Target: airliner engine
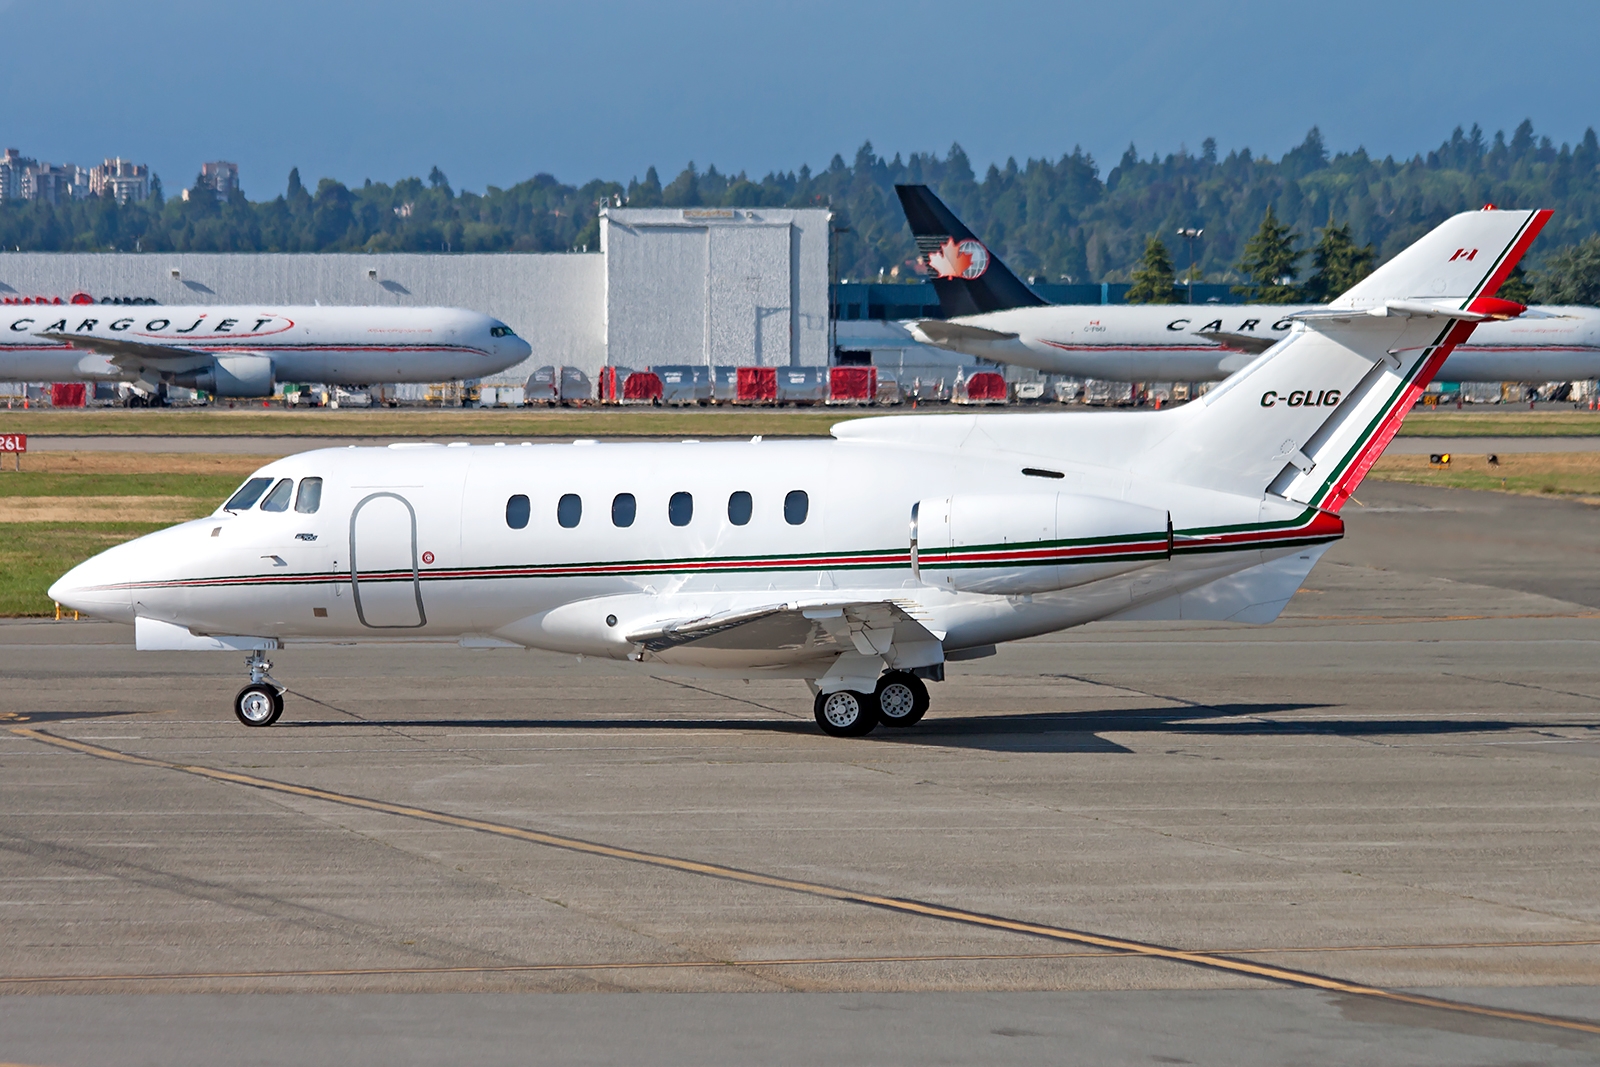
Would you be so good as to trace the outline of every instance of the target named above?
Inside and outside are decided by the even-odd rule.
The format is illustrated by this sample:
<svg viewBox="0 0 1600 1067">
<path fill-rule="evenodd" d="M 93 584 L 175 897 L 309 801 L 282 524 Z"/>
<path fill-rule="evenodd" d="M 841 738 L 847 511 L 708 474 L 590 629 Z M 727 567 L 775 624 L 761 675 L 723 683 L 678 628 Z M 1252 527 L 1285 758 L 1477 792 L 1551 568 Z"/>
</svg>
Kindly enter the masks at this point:
<svg viewBox="0 0 1600 1067">
<path fill-rule="evenodd" d="M 911 553 L 913 569 L 924 583 L 955 591 L 1009 595 L 1019 595 L 1067 588 L 1148 566 L 1171 557 L 1171 526 L 1168 512 L 1111 499 L 1077 494 L 964 495 L 922 500 L 912 508 Z"/>
<path fill-rule="evenodd" d="M 258 354 L 214 356 L 210 367 L 176 375 L 174 379 L 178 385 L 206 391 L 217 397 L 232 398 L 248 398 L 269 397 L 274 393 L 275 381 L 274 363 L 270 357 Z"/>
</svg>

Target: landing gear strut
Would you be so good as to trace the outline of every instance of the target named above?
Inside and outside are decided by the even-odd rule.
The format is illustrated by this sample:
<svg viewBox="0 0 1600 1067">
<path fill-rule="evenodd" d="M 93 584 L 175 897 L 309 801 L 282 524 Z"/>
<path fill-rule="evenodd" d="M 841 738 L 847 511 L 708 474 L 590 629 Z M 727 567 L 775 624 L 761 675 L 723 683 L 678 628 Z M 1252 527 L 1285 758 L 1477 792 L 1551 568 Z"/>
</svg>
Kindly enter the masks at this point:
<svg viewBox="0 0 1600 1067">
<path fill-rule="evenodd" d="M 251 652 L 246 661 L 250 674 L 250 683 L 239 691 L 234 702 L 235 713 L 242 724 L 251 727 L 266 727 L 276 722 L 281 715 L 284 707 L 283 696 L 284 688 L 276 683 L 270 676 L 272 665 L 260 650 Z"/>
</svg>

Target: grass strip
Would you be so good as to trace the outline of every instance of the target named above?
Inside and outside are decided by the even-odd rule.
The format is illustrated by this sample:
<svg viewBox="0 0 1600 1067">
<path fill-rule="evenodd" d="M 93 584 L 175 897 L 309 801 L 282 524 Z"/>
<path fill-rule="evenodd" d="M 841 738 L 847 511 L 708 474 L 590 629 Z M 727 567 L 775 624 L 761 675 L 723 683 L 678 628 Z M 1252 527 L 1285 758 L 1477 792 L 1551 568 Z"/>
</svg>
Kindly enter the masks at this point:
<svg viewBox="0 0 1600 1067">
<path fill-rule="evenodd" d="M 1498 464 L 1491 466 L 1485 454 L 1470 455 L 1455 453 L 1447 467 L 1432 467 L 1426 455 L 1384 455 L 1372 469 L 1370 476 L 1380 480 L 1441 487 L 1496 491 L 1525 495 L 1550 496 L 1600 500 L 1600 453 L 1506 453 L 1498 456 Z"/>
<path fill-rule="evenodd" d="M 112 546 L 164 527 L 163 523 L 106 522 L 102 523 L 18 523 L 5 525 L 0 538 L 0 616 L 47 616 L 54 614 L 54 605 L 47 593 L 49 586 L 72 566 Z"/>
<path fill-rule="evenodd" d="M 244 480 L 237 474 L 181 474 L 157 472 L 134 474 L 33 472 L 26 469 L 18 475 L 8 472 L 0 478 L 0 498 L 38 497 L 143 496 L 184 497 L 211 502 L 212 507 L 226 499 Z"/>
<path fill-rule="evenodd" d="M 1399 436 L 1454 437 L 1495 436 L 1523 437 L 1528 436 L 1600 436 L 1600 413 L 1585 410 L 1565 411 L 1531 411 L 1505 407 L 1496 407 L 1480 411 L 1454 410 L 1439 411 L 1417 410 L 1407 415 Z"/>
</svg>

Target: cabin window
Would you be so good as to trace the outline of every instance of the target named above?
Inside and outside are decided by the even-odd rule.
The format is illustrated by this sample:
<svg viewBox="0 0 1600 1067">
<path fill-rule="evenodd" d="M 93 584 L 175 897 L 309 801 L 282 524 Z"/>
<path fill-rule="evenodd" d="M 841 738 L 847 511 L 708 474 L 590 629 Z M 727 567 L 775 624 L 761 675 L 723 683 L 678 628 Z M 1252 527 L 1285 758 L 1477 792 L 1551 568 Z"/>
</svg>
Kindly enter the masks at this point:
<svg viewBox="0 0 1600 1067">
<path fill-rule="evenodd" d="M 787 523 L 791 525 L 801 525 L 806 521 L 809 505 L 808 494 L 804 491 L 796 490 L 788 493 L 785 498 L 784 505 L 784 516 Z"/>
<path fill-rule="evenodd" d="M 522 494 L 510 496 L 506 505 L 506 523 L 510 529 L 522 529 L 527 526 L 531 513 L 529 497 Z"/>
<path fill-rule="evenodd" d="M 672 495 L 669 502 L 669 519 L 672 525 L 680 527 L 687 526 L 691 521 L 693 514 L 693 499 L 691 494 L 687 492 L 677 492 Z"/>
<path fill-rule="evenodd" d="M 260 506 L 261 510 L 268 512 L 283 512 L 288 510 L 291 501 L 293 486 L 293 479 L 280 479 L 263 500 Z"/>
<path fill-rule="evenodd" d="M 562 495 L 558 502 L 557 514 L 558 522 L 561 527 L 570 529 L 578 526 L 582 515 L 582 504 L 581 497 L 576 494 L 569 494 Z"/>
<path fill-rule="evenodd" d="M 319 510 L 323 479 L 319 477 L 309 477 L 301 480 L 295 503 L 295 511 L 299 513 L 311 514 Z"/>
<path fill-rule="evenodd" d="M 635 520 L 637 507 L 634 495 L 630 493 L 620 493 L 613 498 L 611 513 L 614 526 L 623 528 L 630 527 Z"/>
<path fill-rule="evenodd" d="M 272 479 L 265 477 L 250 478 L 229 500 L 224 506 L 224 510 L 233 511 L 250 509 L 261 496 L 272 483 Z"/>
<path fill-rule="evenodd" d="M 748 524 L 752 516 L 753 507 L 751 493 L 744 491 L 736 491 L 730 495 L 728 503 L 728 518 L 733 525 L 742 526 Z"/>
</svg>

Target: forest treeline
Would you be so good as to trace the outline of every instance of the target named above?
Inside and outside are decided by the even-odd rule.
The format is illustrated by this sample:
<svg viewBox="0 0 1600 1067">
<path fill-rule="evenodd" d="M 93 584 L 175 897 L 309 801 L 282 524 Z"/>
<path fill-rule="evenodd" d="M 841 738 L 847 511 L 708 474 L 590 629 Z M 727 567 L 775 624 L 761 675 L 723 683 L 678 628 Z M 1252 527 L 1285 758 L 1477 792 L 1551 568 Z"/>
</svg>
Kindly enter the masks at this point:
<svg viewBox="0 0 1600 1067">
<path fill-rule="evenodd" d="M 1452 213 L 1492 203 L 1505 207 L 1555 208 L 1533 260 L 1600 232 L 1600 144 L 1591 128 L 1577 144 L 1554 144 L 1525 121 L 1507 136 L 1457 128 L 1437 149 L 1404 160 L 1372 158 L 1364 149 L 1331 154 L 1317 129 L 1276 161 L 1241 148 L 1221 156 L 1210 138 L 1198 150 L 1142 157 L 1132 145 L 1107 173 L 1080 148 L 1053 159 L 1008 160 L 978 176 L 962 148 L 883 159 L 868 142 L 848 161 L 836 155 L 825 169 L 770 173 L 760 179 L 689 165 L 664 185 L 654 168 L 627 183 L 595 180 L 575 187 L 544 173 L 509 188 L 457 193 L 437 166 L 426 178 L 350 186 L 325 177 L 311 190 L 292 172 L 284 195 L 252 202 L 240 191 L 222 203 L 197 180 L 188 199 L 161 196 L 123 206 L 100 198 L 59 205 L 19 201 L 0 205 L 0 247 L 32 251 L 433 251 L 456 252 L 565 251 L 598 246 L 597 207 L 608 201 L 637 206 L 832 207 L 838 218 L 838 275 L 854 280 L 912 276 L 915 250 L 892 187 L 897 183 L 928 183 L 1017 273 L 1050 281 L 1127 281 L 1138 268 L 1152 235 L 1163 239 L 1180 274 L 1188 267 L 1189 244 L 1173 234 L 1182 227 L 1202 228 L 1194 250 L 1207 281 L 1243 281 L 1238 267 L 1269 206 L 1307 257 L 1330 218 L 1382 261 Z"/>
</svg>

